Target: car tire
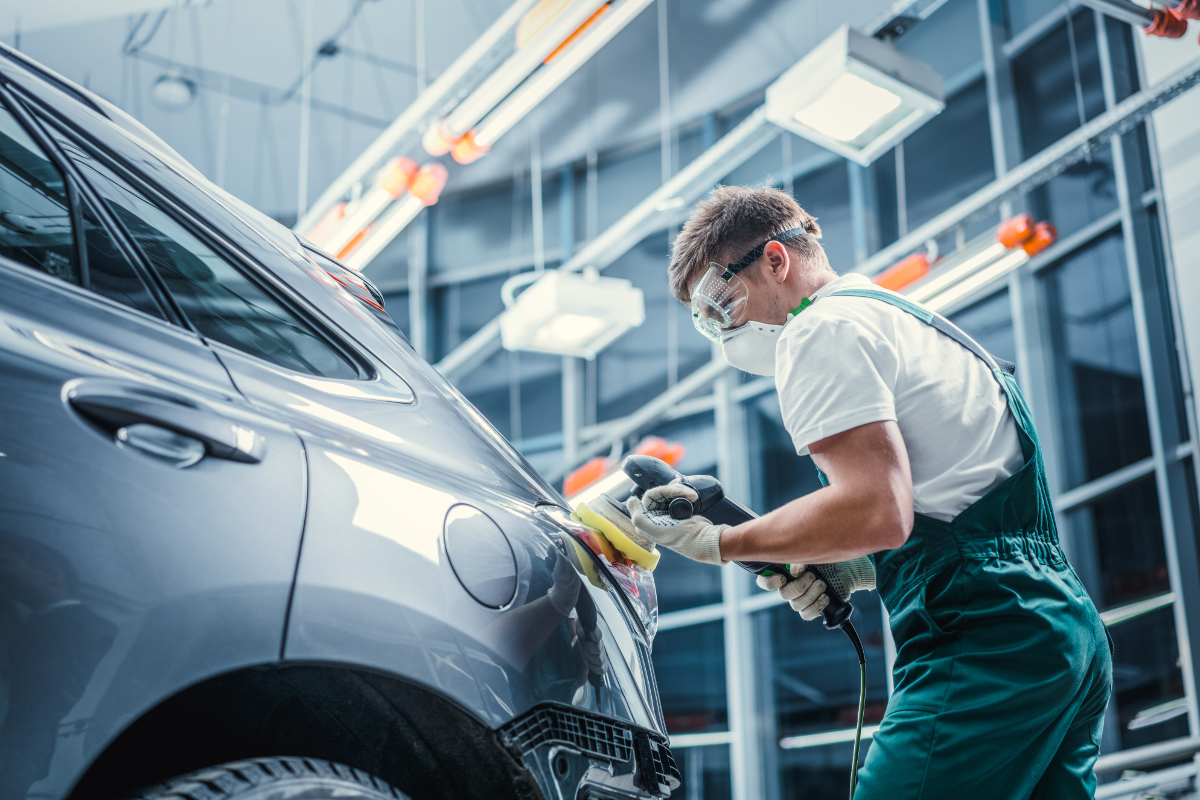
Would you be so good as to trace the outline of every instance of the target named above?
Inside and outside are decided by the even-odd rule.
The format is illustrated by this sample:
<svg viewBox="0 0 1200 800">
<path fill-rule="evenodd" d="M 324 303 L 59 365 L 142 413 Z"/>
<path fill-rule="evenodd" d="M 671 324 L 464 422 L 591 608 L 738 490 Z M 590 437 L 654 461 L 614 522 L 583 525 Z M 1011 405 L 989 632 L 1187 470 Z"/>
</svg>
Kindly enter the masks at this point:
<svg viewBox="0 0 1200 800">
<path fill-rule="evenodd" d="M 233 762 L 200 770 L 135 794 L 136 800 L 277 800 L 281 798 L 292 800 L 409 800 L 408 796 L 384 781 L 360 770 L 341 764 L 324 760 L 295 757 L 271 757 Z"/>
</svg>

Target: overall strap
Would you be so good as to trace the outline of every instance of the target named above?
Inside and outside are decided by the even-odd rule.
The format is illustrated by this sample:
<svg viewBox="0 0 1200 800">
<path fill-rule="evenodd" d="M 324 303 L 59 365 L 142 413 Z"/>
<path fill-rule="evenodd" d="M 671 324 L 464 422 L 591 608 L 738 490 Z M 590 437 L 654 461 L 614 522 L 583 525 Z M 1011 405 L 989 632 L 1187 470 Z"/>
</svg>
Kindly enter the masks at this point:
<svg viewBox="0 0 1200 800">
<path fill-rule="evenodd" d="M 1015 375 L 1016 364 L 991 355 L 965 333 L 947 319 L 901 296 L 883 290 L 850 288 L 833 292 L 829 296 L 855 296 L 881 300 L 909 313 L 951 338 L 969 350 L 986 363 L 994 370 L 998 369 L 1010 375 Z"/>
</svg>

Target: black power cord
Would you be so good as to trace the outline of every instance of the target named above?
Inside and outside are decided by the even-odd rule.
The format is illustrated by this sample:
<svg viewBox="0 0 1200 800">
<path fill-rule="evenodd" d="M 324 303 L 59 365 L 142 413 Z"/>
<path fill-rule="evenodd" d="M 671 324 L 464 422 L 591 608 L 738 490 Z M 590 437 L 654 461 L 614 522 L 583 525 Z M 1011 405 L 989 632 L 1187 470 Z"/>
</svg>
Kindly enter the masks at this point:
<svg viewBox="0 0 1200 800">
<path fill-rule="evenodd" d="M 852 800 L 857 786 L 857 776 L 861 741 L 865 712 L 866 673 L 865 668 L 865 652 L 859 636 L 851 622 L 847 619 L 840 626 L 852 643 L 858 655 L 860 674 L 860 693 L 856 728 L 850 777 L 850 796 Z"/>
</svg>

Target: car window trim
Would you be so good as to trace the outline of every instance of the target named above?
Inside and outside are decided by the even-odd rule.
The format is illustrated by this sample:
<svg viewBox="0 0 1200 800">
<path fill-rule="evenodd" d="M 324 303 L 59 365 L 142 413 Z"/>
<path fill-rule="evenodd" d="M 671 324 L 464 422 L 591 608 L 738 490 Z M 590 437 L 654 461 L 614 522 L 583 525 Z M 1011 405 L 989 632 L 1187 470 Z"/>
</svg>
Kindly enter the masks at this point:
<svg viewBox="0 0 1200 800">
<path fill-rule="evenodd" d="M 152 201 L 165 213 L 225 260 L 256 286 L 314 332 L 320 340 L 344 358 L 358 374 L 352 381 L 373 380 L 378 377 L 373 363 L 333 331 L 331 326 L 289 287 L 237 247 L 213 230 L 203 217 L 169 191 L 143 176 L 109 148 L 48 108 L 44 115 L 53 117 L 52 123 L 66 136 Z M 127 240 L 145 271 L 149 273 L 156 288 L 166 297 L 181 326 L 208 341 L 187 318 L 160 276 L 120 221 L 105 206 L 103 210 Z M 99 197 L 99 192 L 80 174 L 80 181 Z M 246 354 L 258 360 L 271 363 L 252 353 Z"/>
<path fill-rule="evenodd" d="M 67 191 L 74 239 L 80 271 L 80 284 L 77 288 L 92 295 L 104 297 L 90 288 L 85 224 L 83 214 L 83 201 L 89 201 L 97 215 L 107 215 L 107 210 L 98 203 L 91 186 L 83 178 L 70 159 L 59 148 L 35 112 L 22 102 L 22 92 L 10 83 L 0 81 L 0 103 L 11 112 L 25 131 L 42 149 L 44 154 L 63 175 Z M 101 217 L 101 223 L 117 243 L 118 247 L 149 292 L 158 310 L 166 319 L 159 319 L 138 309 L 125 306 L 159 322 L 171 322 L 171 305 L 164 303 L 164 298 L 137 258 L 131 257 L 128 244 L 114 234 L 111 226 Z"/>
</svg>

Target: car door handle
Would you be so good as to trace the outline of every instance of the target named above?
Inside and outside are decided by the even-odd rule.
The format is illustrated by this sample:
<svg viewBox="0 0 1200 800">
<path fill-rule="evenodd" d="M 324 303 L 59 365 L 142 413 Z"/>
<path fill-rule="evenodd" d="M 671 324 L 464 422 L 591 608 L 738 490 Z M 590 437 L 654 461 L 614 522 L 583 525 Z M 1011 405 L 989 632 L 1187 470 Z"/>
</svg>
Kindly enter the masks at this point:
<svg viewBox="0 0 1200 800">
<path fill-rule="evenodd" d="M 110 385 L 94 389 L 82 384 L 71 388 L 67 394 L 68 401 L 75 410 L 96 424 L 115 433 L 129 426 L 144 423 L 168 430 L 201 442 L 208 456 L 237 462 L 254 464 L 262 461 L 266 452 L 266 438 L 243 423 L 222 416 L 201 407 L 186 398 L 155 390 L 136 388 L 117 388 Z"/>
</svg>

